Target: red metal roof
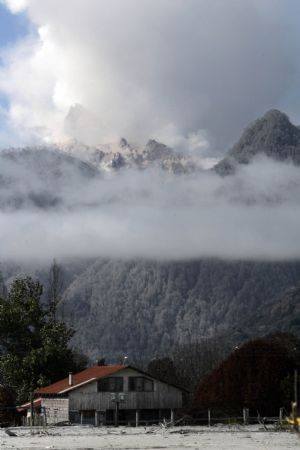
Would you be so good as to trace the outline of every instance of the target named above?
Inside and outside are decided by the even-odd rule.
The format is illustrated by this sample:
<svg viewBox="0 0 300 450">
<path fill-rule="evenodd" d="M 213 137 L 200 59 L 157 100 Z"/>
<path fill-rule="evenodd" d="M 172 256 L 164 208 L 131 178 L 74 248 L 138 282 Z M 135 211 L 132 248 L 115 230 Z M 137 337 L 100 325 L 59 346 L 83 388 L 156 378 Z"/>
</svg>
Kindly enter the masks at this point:
<svg viewBox="0 0 300 450">
<path fill-rule="evenodd" d="M 17 411 L 20 412 L 24 411 L 25 410 L 30 409 L 31 405 L 31 402 L 26 402 L 28 403 L 23 404 L 18 407 L 17 406 Z M 34 408 L 41 406 L 41 398 L 40 398 L 33 400 L 33 404 Z"/>
<path fill-rule="evenodd" d="M 73 382 L 71 386 L 69 384 L 69 377 L 47 386 L 43 387 L 36 391 L 36 394 L 57 394 L 65 392 L 72 390 L 82 384 L 88 383 L 90 381 L 99 379 L 108 376 L 129 367 L 124 365 L 108 365 L 106 366 L 96 366 L 83 370 L 83 371 L 73 375 Z"/>
</svg>

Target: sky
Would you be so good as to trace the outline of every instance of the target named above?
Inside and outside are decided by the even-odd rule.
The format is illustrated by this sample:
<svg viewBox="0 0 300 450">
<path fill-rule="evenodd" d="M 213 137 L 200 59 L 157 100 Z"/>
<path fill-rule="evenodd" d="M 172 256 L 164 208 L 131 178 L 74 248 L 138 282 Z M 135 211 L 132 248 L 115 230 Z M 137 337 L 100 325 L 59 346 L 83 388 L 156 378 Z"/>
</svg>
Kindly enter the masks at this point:
<svg viewBox="0 0 300 450">
<path fill-rule="evenodd" d="M 8 8 L 2 3 L 0 6 L 0 46 L 3 47 L 13 44 L 25 37 L 30 31 L 30 22 L 24 13 L 12 14 Z"/>
<path fill-rule="evenodd" d="M 0 146 L 58 142 L 73 138 L 92 144 L 115 141 L 123 136 L 131 141 L 143 143 L 150 138 L 156 138 L 170 145 L 188 148 L 192 137 L 199 136 L 199 147 L 203 152 L 203 141 L 207 143 L 206 151 L 216 154 L 224 153 L 238 137 L 248 123 L 272 108 L 283 109 L 296 123 L 300 122 L 299 99 L 300 94 L 299 35 L 297 19 L 300 7 L 298 0 L 225 0 L 111 0 L 7 0 L 0 0 L 0 55 L 2 64 L 0 68 L 1 141 Z M 70 120 L 69 110 L 73 107 L 73 113 Z"/>
</svg>

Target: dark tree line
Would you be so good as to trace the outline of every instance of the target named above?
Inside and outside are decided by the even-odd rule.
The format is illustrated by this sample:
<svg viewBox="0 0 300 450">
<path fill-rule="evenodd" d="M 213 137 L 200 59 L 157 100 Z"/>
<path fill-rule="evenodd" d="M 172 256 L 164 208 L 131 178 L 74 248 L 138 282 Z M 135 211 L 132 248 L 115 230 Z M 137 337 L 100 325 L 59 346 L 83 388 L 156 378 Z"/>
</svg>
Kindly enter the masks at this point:
<svg viewBox="0 0 300 450">
<path fill-rule="evenodd" d="M 294 398 L 294 373 L 296 368 L 300 375 L 300 339 L 290 334 L 279 333 L 249 341 L 233 348 L 232 340 L 227 336 L 220 336 L 213 338 L 203 339 L 191 344 L 178 345 L 176 349 L 167 356 L 150 361 L 147 369 L 150 374 L 164 381 L 181 386 L 191 392 L 190 402 L 186 406 L 195 417 L 203 414 L 207 418 L 207 410 L 210 409 L 214 415 L 240 415 L 244 407 L 249 408 L 252 415 L 257 415 L 258 411 L 261 415 L 278 416 L 279 408 L 284 407 L 287 411 L 291 411 L 291 403 Z"/>
<path fill-rule="evenodd" d="M 86 360 L 80 356 L 69 347 L 70 341 L 74 334 L 74 330 L 67 326 L 62 320 L 57 317 L 57 308 L 60 299 L 61 273 L 58 265 L 54 263 L 50 271 L 49 302 L 42 302 L 43 287 L 40 282 L 29 277 L 17 279 L 12 283 L 8 291 L 0 286 L 0 376 L 1 384 L 14 394 L 18 404 L 27 401 L 36 388 L 58 380 L 67 376 L 68 372 L 82 370 L 86 364 Z"/>
<path fill-rule="evenodd" d="M 167 356 L 151 360 L 148 365 L 147 371 L 154 376 L 164 381 L 181 386 L 191 392 L 195 391 L 200 381 L 217 366 L 221 363 L 230 350 L 232 343 L 223 336 L 219 335 L 214 337 L 199 339 L 198 341 L 187 344 L 178 344 Z"/>
</svg>

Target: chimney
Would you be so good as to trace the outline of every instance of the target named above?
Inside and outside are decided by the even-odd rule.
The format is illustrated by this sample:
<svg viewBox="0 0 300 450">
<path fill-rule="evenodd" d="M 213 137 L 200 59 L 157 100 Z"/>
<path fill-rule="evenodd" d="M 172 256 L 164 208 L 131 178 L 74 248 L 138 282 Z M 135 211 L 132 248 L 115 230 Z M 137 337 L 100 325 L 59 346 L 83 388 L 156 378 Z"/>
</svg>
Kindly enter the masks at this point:
<svg viewBox="0 0 300 450">
<path fill-rule="evenodd" d="M 99 360 L 96 360 L 96 365 L 99 366 L 105 366 L 106 364 L 105 363 L 105 359 L 103 358 Z"/>
<path fill-rule="evenodd" d="M 73 384 L 73 373 L 71 372 L 69 372 L 69 386 L 72 386 Z"/>
</svg>

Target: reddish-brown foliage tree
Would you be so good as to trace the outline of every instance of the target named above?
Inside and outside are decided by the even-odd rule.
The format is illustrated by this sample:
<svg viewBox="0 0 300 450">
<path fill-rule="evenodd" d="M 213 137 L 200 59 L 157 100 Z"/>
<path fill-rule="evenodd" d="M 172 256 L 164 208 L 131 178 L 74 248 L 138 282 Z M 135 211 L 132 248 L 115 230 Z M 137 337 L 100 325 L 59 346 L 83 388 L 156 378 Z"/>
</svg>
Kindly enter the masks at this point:
<svg viewBox="0 0 300 450">
<path fill-rule="evenodd" d="M 300 341 L 291 335 L 279 334 L 251 341 L 234 350 L 223 363 L 209 374 L 198 387 L 193 406 L 195 412 L 209 408 L 219 413 L 240 414 L 243 407 L 247 407 L 255 414 L 257 410 L 264 415 L 278 415 L 279 408 L 283 406 L 289 408 L 293 395 L 293 378 L 294 370 L 299 367 Z"/>
</svg>

